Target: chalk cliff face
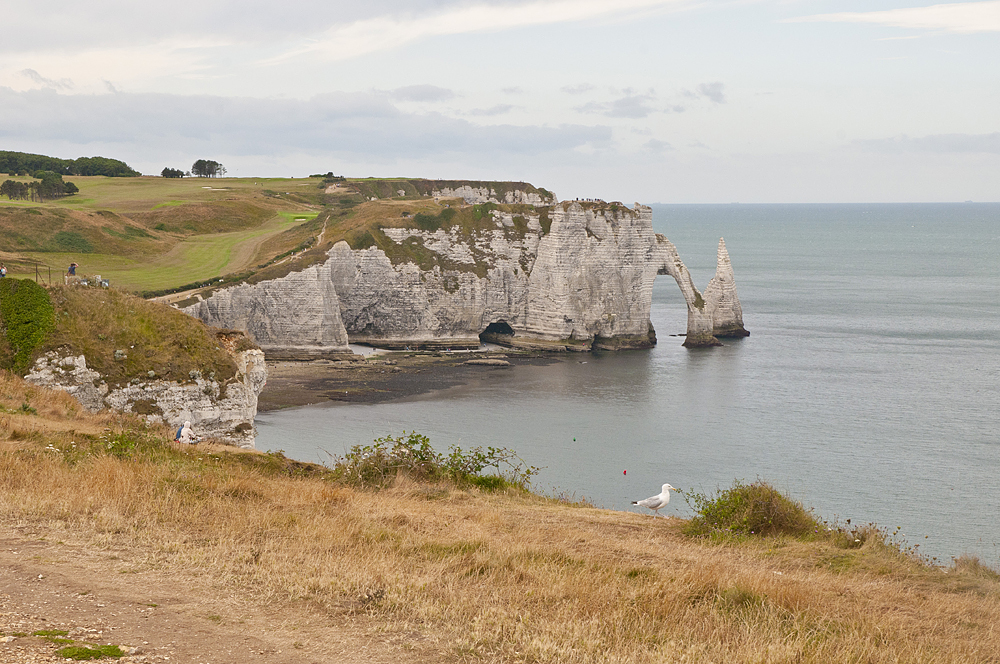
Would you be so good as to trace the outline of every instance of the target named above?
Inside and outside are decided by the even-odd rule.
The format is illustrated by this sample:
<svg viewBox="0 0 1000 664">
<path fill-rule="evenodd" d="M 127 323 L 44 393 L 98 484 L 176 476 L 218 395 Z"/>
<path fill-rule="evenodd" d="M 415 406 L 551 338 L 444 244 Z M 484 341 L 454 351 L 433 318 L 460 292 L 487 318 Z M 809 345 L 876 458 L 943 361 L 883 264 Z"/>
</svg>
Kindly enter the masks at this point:
<svg viewBox="0 0 1000 664">
<path fill-rule="evenodd" d="M 482 338 L 515 347 L 561 350 L 644 348 L 657 342 L 649 320 L 653 282 L 658 273 L 674 277 L 686 301 L 689 315 L 686 346 L 718 345 L 717 335 L 745 336 L 729 256 L 720 240 L 717 274 L 704 294 L 698 291 L 672 243 L 652 230 L 652 209 L 637 204 L 632 210 L 619 204 L 566 202 L 518 213 L 493 209 L 473 233 L 458 225 L 432 231 L 413 228 L 381 228 L 393 245 L 432 259 L 422 266 L 377 246 L 352 250 L 345 241 L 335 244 L 323 266 L 254 286 L 237 286 L 184 310 L 215 326 L 245 329 L 271 356 L 302 347 L 305 334 L 314 348 L 340 352 L 348 341 L 392 348 L 458 348 L 478 346 Z M 481 192 L 448 193 L 479 201 Z M 295 321 L 292 326 L 275 319 Z"/>
<path fill-rule="evenodd" d="M 464 185 L 457 187 L 444 187 L 432 191 L 432 196 L 442 198 L 461 198 L 468 204 L 496 203 L 511 204 L 544 205 L 553 205 L 556 201 L 554 196 L 547 197 L 542 194 L 519 189 L 515 189 L 502 192 L 497 192 L 495 188 L 484 186 L 476 187 L 469 185 Z"/>
<path fill-rule="evenodd" d="M 347 335 L 341 322 L 339 305 L 332 277 L 333 267 L 329 261 L 324 264 L 310 267 L 303 271 L 292 273 L 281 279 L 251 285 L 241 284 L 215 293 L 213 297 L 186 308 L 186 312 L 213 326 L 246 331 L 271 359 L 308 359 L 337 357 L 349 352 Z"/>
<path fill-rule="evenodd" d="M 266 368 L 263 351 L 255 349 L 234 353 L 238 371 L 235 379 L 222 383 L 194 371 L 190 381 L 181 383 L 157 379 L 135 380 L 124 386 L 110 388 L 99 373 L 87 367 L 85 356 L 60 356 L 56 351 L 40 357 L 25 378 L 28 382 L 70 393 L 88 410 L 95 412 L 106 408 L 143 415 L 151 422 L 164 422 L 176 427 L 190 420 L 198 435 L 220 439 L 241 447 L 253 448 L 255 436 L 254 419 L 256 415 L 258 396 L 266 381 Z"/>
</svg>

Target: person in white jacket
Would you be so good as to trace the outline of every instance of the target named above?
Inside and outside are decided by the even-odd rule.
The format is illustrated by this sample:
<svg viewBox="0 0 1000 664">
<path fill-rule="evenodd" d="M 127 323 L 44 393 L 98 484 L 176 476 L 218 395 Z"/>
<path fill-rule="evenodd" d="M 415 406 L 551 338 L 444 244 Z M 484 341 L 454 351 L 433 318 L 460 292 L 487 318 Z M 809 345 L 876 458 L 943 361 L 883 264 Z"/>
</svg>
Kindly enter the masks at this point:
<svg viewBox="0 0 1000 664">
<path fill-rule="evenodd" d="M 193 431 L 190 421 L 185 421 L 176 438 L 177 442 L 188 444 L 194 444 L 200 441 L 200 439 Z"/>
</svg>

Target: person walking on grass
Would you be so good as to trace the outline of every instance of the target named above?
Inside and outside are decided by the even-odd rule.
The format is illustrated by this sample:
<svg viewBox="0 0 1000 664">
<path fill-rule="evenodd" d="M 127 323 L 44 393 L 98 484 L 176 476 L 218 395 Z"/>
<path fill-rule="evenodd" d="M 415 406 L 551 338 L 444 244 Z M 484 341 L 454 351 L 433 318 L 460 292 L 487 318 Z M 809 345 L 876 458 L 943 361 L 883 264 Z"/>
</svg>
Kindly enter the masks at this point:
<svg viewBox="0 0 1000 664">
<path fill-rule="evenodd" d="M 7 269 L 5 265 L 6 264 L 0 263 L 0 278 L 5 278 L 7 274 Z"/>
</svg>

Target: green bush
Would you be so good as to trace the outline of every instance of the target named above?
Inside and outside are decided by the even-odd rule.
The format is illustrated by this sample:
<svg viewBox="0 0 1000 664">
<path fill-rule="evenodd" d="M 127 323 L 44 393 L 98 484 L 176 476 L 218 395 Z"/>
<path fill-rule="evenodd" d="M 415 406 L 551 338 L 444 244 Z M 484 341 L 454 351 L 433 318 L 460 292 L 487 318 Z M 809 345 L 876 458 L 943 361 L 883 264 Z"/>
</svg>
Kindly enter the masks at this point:
<svg viewBox="0 0 1000 664">
<path fill-rule="evenodd" d="M 54 328 L 54 310 L 47 291 L 32 281 L 6 278 L 0 281 L 0 326 L 6 339 L 7 353 L 0 353 L 0 362 L 4 362 L 3 368 L 11 369 L 20 375 L 26 373 L 31 364 L 35 350 L 43 343 L 48 335 Z"/>
<path fill-rule="evenodd" d="M 419 229 L 426 231 L 435 231 L 441 228 L 447 223 L 452 221 L 456 215 L 456 210 L 453 208 L 445 208 L 437 215 L 432 215 L 424 213 L 419 213 L 415 215 L 414 222 Z"/>
<path fill-rule="evenodd" d="M 732 488 L 722 491 L 715 498 L 696 492 L 684 492 L 685 499 L 695 512 L 695 516 L 684 527 L 685 534 L 692 536 L 704 536 L 717 534 L 751 536 L 764 536 L 787 535 L 795 537 L 813 536 L 820 531 L 820 525 L 816 518 L 798 502 L 790 499 L 765 482 L 759 480 L 748 485 L 736 480 Z"/>
<path fill-rule="evenodd" d="M 422 482 L 450 481 L 459 486 L 476 486 L 485 491 L 495 491 L 511 487 L 528 488 L 531 478 L 540 470 L 526 464 L 510 449 L 477 446 L 466 451 L 459 447 L 451 447 L 447 456 L 440 454 L 432 448 L 428 437 L 412 432 L 408 436 L 405 432 L 402 436 L 377 438 L 371 446 L 353 446 L 345 456 L 335 458 L 334 473 L 342 481 L 365 488 L 385 488 L 400 474 Z M 495 474 L 483 474 L 487 468 L 496 468 Z"/>
<path fill-rule="evenodd" d="M 123 657 L 126 653 L 117 645 L 95 645 L 91 647 L 85 646 L 69 646 L 62 648 L 57 651 L 57 655 L 65 659 L 78 660 L 89 660 L 98 659 L 106 657 L 117 658 Z"/>
</svg>

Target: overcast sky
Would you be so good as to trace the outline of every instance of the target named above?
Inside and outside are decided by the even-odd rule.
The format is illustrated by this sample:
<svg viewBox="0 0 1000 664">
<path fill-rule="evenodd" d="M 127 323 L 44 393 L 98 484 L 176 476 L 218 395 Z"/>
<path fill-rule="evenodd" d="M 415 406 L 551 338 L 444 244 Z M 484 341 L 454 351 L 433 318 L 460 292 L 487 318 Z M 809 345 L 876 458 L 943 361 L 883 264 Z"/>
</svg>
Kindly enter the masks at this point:
<svg viewBox="0 0 1000 664">
<path fill-rule="evenodd" d="M 0 148 L 69 157 L 100 155 L 119 158 L 148 175 L 167 166 L 186 169 L 198 158 L 216 159 L 238 176 L 301 176 L 330 170 L 343 175 L 522 180 L 554 190 L 560 198 L 595 197 L 628 202 L 736 202 L 1000 201 L 1000 0 L 922 4 L 917 0 L 414 0 L 203 1 L 177 0 L 156 5 L 124 1 L 12 3 L 4 11 L 0 52 Z"/>
</svg>

